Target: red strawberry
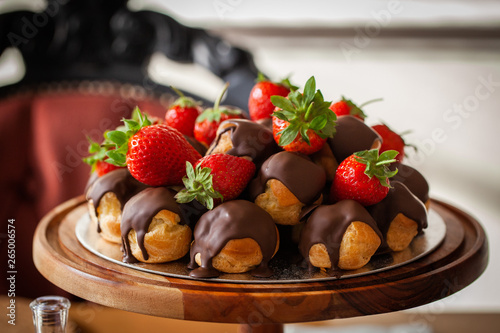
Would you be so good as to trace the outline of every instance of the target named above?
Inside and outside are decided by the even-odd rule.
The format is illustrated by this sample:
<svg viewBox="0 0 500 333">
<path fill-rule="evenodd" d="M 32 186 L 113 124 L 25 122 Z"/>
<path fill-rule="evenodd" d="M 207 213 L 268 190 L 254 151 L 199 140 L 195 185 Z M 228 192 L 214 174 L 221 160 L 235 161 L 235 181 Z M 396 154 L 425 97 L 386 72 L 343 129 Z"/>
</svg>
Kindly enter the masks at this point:
<svg viewBox="0 0 500 333">
<path fill-rule="evenodd" d="M 379 101 L 382 99 L 377 99 L 371 100 L 362 104 L 362 105 L 358 106 L 350 100 L 349 100 L 342 96 L 342 99 L 339 101 L 331 104 L 330 109 L 338 116 L 348 115 L 352 115 L 359 119 L 364 121 L 366 115 L 361 108 L 373 102 Z"/>
<path fill-rule="evenodd" d="M 103 145 L 93 141 L 92 139 L 88 138 L 90 144 L 88 152 L 92 154 L 82 160 L 91 166 L 91 172 L 95 172 L 100 177 L 113 170 L 120 168 L 121 167 L 105 162 L 108 158 L 106 154 L 109 149 L 105 148 L 106 144 L 109 144 L 110 142 L 104 139 Z"/>
<path fill-rule="evenodd" d="M 189 202 L 195 199 L 210 209 L 223 200 L 225 201 L 237 198 L 243 191 L 255 173 L 256 168 L 254 163 L 244 158 L 226 154 L 215 154 L 208 155 L 199 160 L 195 169 L 190 163 L 186 163 L 186 169 L 187 177 L 182 178 L 186 189 L 179 192 L 176 196 L 178 202 L 183 203 Z"/>
<path fill-rule="evenodd" d="M 295 140 L 288 144 L 282 147 L 288 151 L 294 151 L 309 155 L 321 149 L 327 138 L 321 138 L 315 131 L 311 129 L 307 129 L 306 136 L 308 137 L 309 143 L 308 145 L 301 136 L 297 136 Z M 276 141 L 279 142 L 281 138 L 281 132 L 291 124 L 289 122 L 275 117 L 273 117 L 273 135 Z"/>
<path fill-rule="evenodd" d="M 115 144 L 115 149 L 107 152 L 108 162 L 121 166 L 127 166 L 132 176 L 139 181 L 147 185 L 154 186 L 164 186 L 181 184 L 186 171 L 185 166 L 186 160 L 194 164 L 201 156 L 186 140 L 180 132 L 173 128 L 164 124 L 151 125 L 147 117 L 143 117 L 141 113 L 139 122 L 131 120 L 124 120 L 126 128 L 122 131 L 113 131 L 107 133 L 107 138 Z"/>
<path fill-rule="evenodd" d="M 108 163 L 104 161 L 97 161 L 95 171 L 99 177 L 100 177 L 114 170 L 121 168 L 123 168 L 109 163 Z"/>
<path fill-rule="evenodd" d="M 323 96 L 319 90 L 316 91 L 316 85 L 314 76 L 307 81 L 302 94 L 297 90 L 291 92 L 287 98 L 280 96 L 272 96 L 271 101 L 277 107 L 273 115 L 273 134 L 276 142 L 285 150 L 299 152 L 306 154 L 311 154 L 321 149 L 328 137 L 332 137 L 335 133 L 335 127 L 336 115 L 329 110 L 330 102 L 324 101 Z"/>
<path fill-rule="evenodd" d="M 235 118 L 244 118 L 242 111 L 236 108 L 227 106 L 219 106 L 222 98 L 228 87 L 227 82 L 223 90 L 215 102 L 213 108 L 209 108 L 205 110 L 197 117 L 194 129 L 194 136 L 196 140 L 208 147 L 216 137 L 216 132 L 221 122 L 228 119 Z"/>
<path fill-rule="evenodd" d="M 344 160 L 338 167 L 335 174 L 331 189 L 331 198 L 335 201 L 350 199 L 357 201 L 365 206 L 373 205 L 384 199 L 390 189 L 389 178 L 395 175 L 397 170 L 391 172 L 388 168 L 388 164 L 395 162 L 396 151 L 387 151 L 379 155 L 378 149 L 373 149 L 355 153 Z"/>
<path fill-rule="evenodd" d="M 258 74 L 257 82 L 252 89 L 249 96 L 248 105 L 250 117 L 253 121 L 270 118 L 275 108 L 271 101 L 271 96 L 276 95 L 285 97 L 289 94 L 290 90 L 296 90 L 297 88 L 291 85 L 290 80 L 285 79 L 280 82 L 272 82 L 261 73 Z"/>
<path fill-rule="evenodd" d="M 398 153 L 396 160 L 401 163 L 404 158 L 405 154 L 404 150 L 405 146 L 409 146 L 405 142 L 401 136 L 405 133 L 399 134 L 391 130 L 386 124 L 382 124 L 372 126 L 372 129 L 376 131 L 382 138 L 382 144 L 380 148 L 380 152 L 391 150 L 396 150 Z"/>
<path fill-rule="evenodd" d="M 192 98 L 184 96 L 182 92 L 178 90 L 174 87 L 171 88 L 179 95 L 179 98 L 171 104 L 165 115 L 165 123 L 170 126 L 176 129 L 183 134 L 194 138 L 194 128 L 196 119 L 202 111 L 199 105 L 202 103 L 196 101 Z"/>
</svg>

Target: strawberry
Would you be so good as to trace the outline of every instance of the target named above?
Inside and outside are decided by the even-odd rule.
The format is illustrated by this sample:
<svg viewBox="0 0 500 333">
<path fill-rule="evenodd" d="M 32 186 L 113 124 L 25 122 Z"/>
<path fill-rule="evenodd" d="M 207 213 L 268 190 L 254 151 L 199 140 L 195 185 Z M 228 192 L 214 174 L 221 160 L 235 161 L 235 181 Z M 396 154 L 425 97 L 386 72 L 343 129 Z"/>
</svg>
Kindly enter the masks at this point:
<svg viewBox="0 0 500 333">
<path fill-rule="evenodd" d="M 97 161 L 95 171 L 99 177 L 100 177 L 112 171 L 120 168 L 123 168 L 118 166 L 105 162 L 107 161 Z"/>
<path fill-rule="evenodd" d="M 208 155 L 199 160 L 195 169 L 188 161 L 186 164 L 186 170 L 187 176 L 183 178 L 185 189 L 181 190 L 176 196 L 177 201 L 181 203 L 189 202 L 193 200 L 197 200 L 210 210 L 219 202 L 235 199 L 241 194 L 255 173 L 256 168 L 254 163 L 244 158 L 226 154 L 214 154 Z"/>
<path fill-rule="evenodd" d="M 165 115 L 165 123 L 170 126 L 176 129 L 183 134 L 194 138 L 194 128 L 196 119 L 201 112 L 200 106 L 201 102 L 197 101 L 190 97 L 186 97 L 182 92 L 178 90 L 174 87 L 171 88 L 179 95 L 179 98 L 172 103 L 167 111 Z"/>
<path fill-rule="evenodd" d="M 398 153 L 396 160 L 401 163 L 404 158 L 405 154 L 404 150 L 405 146 L 411 146 L 406 144 L 402 137 L 406 133 L 399 134 L 395 132 L 385 124 L 373 125 L 372 129 L 376 131 L 382 138 L 382 144 L 380 148 L 380 152 L 391 150 L 396 150 Z"/>
<path fill-rule="evenodd" d="M 378 149 L 373 149 L 355 153 L 341 162 L 336 171 L 332 185 L 330 195 L 334 201 L 338 201 L 346 199 L 351 199 L 357 201 L 365 206 L 376 204 L 386 197 L 390 187 L 389 178 L 397 174 L 397 169 L 393 171 L 389 170 L 388 165 L 396 160 L 393 158 L 397 155 L 397 151 L 387 151 L 379 155 Z"/>
<path fill-rule="evenodd" d="M 250 118 L 254 121 L 271 118 L 271 114 L 273 113 L 275 108 L 271 101 L 271 96 L 276 95 L 286 97 L 292 89 L 296 91 L 297 87 L 291 85 L 290 80 L 286 79 L 279 82 L 275 82 L 271 81 L 259 72 L 256 84 L 253 87 L 250 93 L 248 103 Z"/>
<path fill-rule="evenodd" d="M 379 101 L 383 99 L 377 99 L 371 100 L 362 104 L 362 105 L 358 106 L 350 100 L 348 100 L 343 95 L 341 100 L 330 105 L 330 109 L 338 116 L 348 115 L 352 115 L 357 118 L 364 121 L 366 115 L 361 108 L 373 102 Z"/>
<path fill-rule="evenodd" d="M 296 90 L 291 92 L 286 98 L 281 96 L 272 96 L 271 101 L 276 107 L 273 117 L 273 135 L 276 142 L 285 150 L 299 152 L 306 154 L 311 154 L 321 149 L 328 137 L 332 137 L 335 133 L 335 127 L 336 115 L 329 110 L 330 102 L 324 101 L 323 96 L 319 90 L 316 91 L 316 85 L 314 75 L 306 82 L 303 94 Z"/>
<path fill-rule="evenodd" d="M 102 145 L 94 141 L 90 137 L 88 138 L 89 144 L 89 148 L 88 150 L 91 155 L 87 157 L 83 158 L 83 161 L 91 166 L 91 172 L 96 172 L 97 176 L 100 177 L 113 170 L 120 168 L 120 167 L 109 163 L 105 161 L 108 158 L 106 154 L 107 150 L 104 146 L 109 142 L 105 139 Z"/>
<path fill-rule="evenodd" d="M 228 119 L 235 118 L 244 118 L 242 111 L 239 109 L 227 106 L 220 106 L 220 103 L 228 87 L 228 83 L 227 82 L 221 93 L 214 103 L 214 107 L 204 110 L 196 119 L 194 130 L 194 136 L 196 140 L 208 147 L 216 137 L 216 132 L 221 122 Z"/>
<path fill-rule="evenodd" d="M 310 143 L 308 145 L 301 137 L 297 136 L 295 140 L 283 147 L 285 150 L 290 151 L 300 152 L 308 155 L 313 153 L 321 149 L 327 139 L 319 136 L 315 131 L 311 129 L 307 129 L 306 134 Z M 273 135 L 277 143 L 281 138 L 281 132 L 285 130 L 290 124 L 289 122 L 278 118 L 273 117 Z"/>
<path fill-rule="evenodd" d="M 127 166 L 132 176 L 139 181 L 149 186 L 164 186 L 181 184 L 186 172 L 185 166 L 186 160 L 194 164 L 201 156 L 186 140 L 180 132 L 166 124 L 156 124 L 152 125 L 148 118 L 137 109 L 139 116 L 139 121 L 129 120 L 124 120 L 125 129 L 107 132 L 107 139 L 114 144 L 107 153 L 108 162 L 120 166 Z"/>
</svg>

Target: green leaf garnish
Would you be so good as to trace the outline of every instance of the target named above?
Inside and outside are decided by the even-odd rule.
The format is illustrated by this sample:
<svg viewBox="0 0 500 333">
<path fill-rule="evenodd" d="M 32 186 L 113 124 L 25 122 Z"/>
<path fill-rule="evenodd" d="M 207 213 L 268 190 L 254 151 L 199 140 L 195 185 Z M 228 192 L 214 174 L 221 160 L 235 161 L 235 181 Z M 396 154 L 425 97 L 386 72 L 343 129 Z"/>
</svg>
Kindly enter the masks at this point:
<svg viewBox="0 0 500 333">
<path fill-rule="evenodd" d="M 108 140 L 115 143 L 119 145 L 122 145 L 127 142 L 128 139 L 126 133 L 122 131 L 116 130 L 117 131 L 112 131 L 108 132 L 106 136 Z"/>
<path fill-rule="evenodd" d="M 397 156 L 398 152 L 395 150 L 389 150 L 384 152 L 379 155 L 379 149 L 372 149 L 370 150 L 366 150 L 354 153 L 355 159 L 358 162 L 366 165 L 364 173 L 370 178 L 375 177 L 380 181 L 381 185 L 387 187 L 391 187 L 387 180 L 397 174 L 398 170 L 391 171 L 388 167 L 388 165 L 396 161 L 395 157 Z"/>
<path fill-rule="evenodd" d="M 323 96 L 320 90 L 316 90 L 316 84 L 314 76 L 308 79 L 305 85 L 303 93 L 297 90 L 291 91 L 287 97 L 275 96 L 271 96 L 271 101 L 278 109 L 271 115 L 290 123 L 287 128 L 292 128 L 288 130 L 285 129 L 279 133 L 283 136 L 279 140 L 279 146 L 285 146 L 291 143 L 299 133 L 304 141 L 310 145 L 310 140 L 307 132 L 310 129 L 315 132 L 323 139 L 334 136 L 335 132 L 335 123 L 337 118 L 334 112 L 329 109 L 332 101 L 325 101 Z"/>
<path fill-rule="evenodd" d="M 186 176 L 182 178 L 185 188 L 177 193 L 175 196 L 177 202 L 182 203 L 187 203 L 196 200 L 209 209 L 213 209 L 215 203 L 215 199 L 223 200 L 222 195 L 213 189 L 213 180 L 210 168 L 206 167 L 203 168 L 198 164 L 195 169 L 192 164 L 187 161 L 186 164 Z"/>
<path fill-rule="evenodd" d="M 89 137 L 86 138 L 89 142 L 89 146 L 88 151 L 91 155 L 88 156 L 82 159 L 84 163 L 85 163 L 91 166 L 91 172 L 94 172 L 99 161 L 104 161 L 107 157 L 106 153 L 107 149 L 103 147 L 98 143 L 94 141 Z"/>
<path fill-rule="evenodd" d="M 294 124 L 291 124 L 278 133 L 282 135 L 281 136 L 278 144 L 281 146 L 285 146 L 291 143 L 297 136 L 299 132 L 300 128 Z"/>
<path fill-rule="evenodd" d="M 275 95 L 270 98 L 273 105 L 281 109 L 286 110 L 293 110 L 296 108 L 295 107 L 291 100 L 282 96 Z"/>
</svg>

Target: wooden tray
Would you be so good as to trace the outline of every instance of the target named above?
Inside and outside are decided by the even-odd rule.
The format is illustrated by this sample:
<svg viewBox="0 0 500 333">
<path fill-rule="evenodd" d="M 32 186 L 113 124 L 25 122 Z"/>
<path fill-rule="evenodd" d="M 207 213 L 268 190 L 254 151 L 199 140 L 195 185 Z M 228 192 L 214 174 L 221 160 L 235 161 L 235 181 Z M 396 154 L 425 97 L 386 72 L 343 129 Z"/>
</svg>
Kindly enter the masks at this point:
<svg viewBox="0 0 500 333">
<path fill-rule="evenodd" d="M 343 318 L 396 311 L 423 305 L 450 295 L 462 289 L 477 279 L 486 268 L 488 260 L 488 243 L 484 230 L 476 220 L 459 209 L 439 201 L 432 200 L 431 206 L 444 220 L 447 230 L 443 243 L 434 251 L 421 259 L 400 267 L 370 275 L 330 281 L 278 284 L 260 284 L 218 283 L 169 277 L 148 273 L 122 266 L 99 257 L 82 247 L 75 235 L 75 225 L 87 208 L 82 197 L 77 197 L 60 205 L 43 218 L 36 231 L 34 238 L 33 258 L 37 269 L 50 281 L 64 290 L 90 301 L 119 309 L 151 315 L 178 319 L 243 324 L 241 332 L 282 332 L 282 323 L 288 323 Z"/>
<path fill-rule="evenodd" d="M 244 284 L 253 283 L 260 284 L 279 283 L 316 282 L 339 279 L 349 278 L 377 273 L 402 266 L 419 259 L 433 252 L 442 242 L 446 235 L 446 226 L 440 215 L 431 209 L 428 213 L 428 225 L 424 233 L 414 238 L 410 245 L 403 251 L 386 253 L 372 256 L 370 262 L 360 269 L 332 273 L 316 269 L 310 270 L 303 266 L 302 254 L 296 249 L 280 250 L 273 258 L 269 265 L 273 272 L 272 276 L 268 278 L 253 277 L 250 273 L 230 274 L 221 273 L 219 277 L 211 278 L 211 282 L 237 283 Z M 111 243 L 103 239 L 98 233 L 96 224 L 90 219 L 90 215 L 85 210 L 76 223 L 75 231 L 76 237 L 80 244 L 89 251 L 109 261 L 131 268 L 147 272 L 176 278 L 200 280 L 206 281 L 206 278 L 196 278 L 189 275 L 190 271 L 187 267 L 189 263 L 189 254 L 176 261 L 160 264 L 134 263 L 126 263 L 122 261 L 123 255 L 120 244 Z M 288 244 L 289 249 L 293 244 Z"/>
</svg>

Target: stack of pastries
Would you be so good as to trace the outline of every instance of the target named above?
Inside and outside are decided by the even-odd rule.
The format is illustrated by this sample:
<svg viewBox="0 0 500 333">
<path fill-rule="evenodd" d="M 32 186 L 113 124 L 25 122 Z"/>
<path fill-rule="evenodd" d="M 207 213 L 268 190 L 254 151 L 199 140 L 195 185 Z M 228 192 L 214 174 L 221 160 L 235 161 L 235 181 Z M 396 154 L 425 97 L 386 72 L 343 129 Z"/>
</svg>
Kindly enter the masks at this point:
<svg viewBox="0 0 500 333">
<path fill-rule="evenodd" d="M 352 115 L 335 115 L 335 134 L 324 139 L 321 148 L 311 154 L 287 149 L 276 138 L 276 129 L 270 125 L 274 117 L 269 115 L 264 119 L 222 119 L 217 125 L 216 135 L 210 145 L 204 143 L 205 156 L 220 154 L 232 155 L 252 162 L 256 166 L 253 175 L 236 197 L 229 199 L 216 197 L 214 206 L 207 208 L 197 199 L 180 203 L 176 196 L 185 188 L 182 183 L 150 185 L 137 180 L 126 167 L 117 168 L 97 177 L 93 175 L 86 190 L 89 214 L 102 238 L 121 247 L 124 261 L 129 263 L 138 262 L 157 264 L 183 259 L 192 276 L 198 278 L 216 277 L 221 273 L 248 273 L 261 278 L 273 277 L 270 264 L 277 253 L 294 251 L 300 254 L 309 267 L 329 271 L 355 270 L 366 265 L 374 255 L 391 251 L 403 251 L 427 226 L 427 210 L 429 206 L 429 187 L 424 177 L 416 170 L 400 162 L 393 161 L 387 165 L 390 171 L 402 170 L 388 178 L 388 191 L 380 201 L 369 205 L 355 198 L 338 198 L 332 189 L 338 168 L 344 161 L 357 152 L 379 150 L 383 141 L 382 137 L 361 119 Z M 187 142 L 199 146 L 193 137 L 183 135 Z"/>
</svg>

